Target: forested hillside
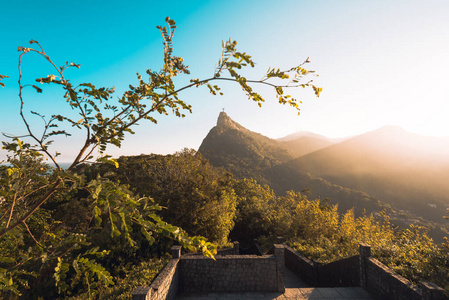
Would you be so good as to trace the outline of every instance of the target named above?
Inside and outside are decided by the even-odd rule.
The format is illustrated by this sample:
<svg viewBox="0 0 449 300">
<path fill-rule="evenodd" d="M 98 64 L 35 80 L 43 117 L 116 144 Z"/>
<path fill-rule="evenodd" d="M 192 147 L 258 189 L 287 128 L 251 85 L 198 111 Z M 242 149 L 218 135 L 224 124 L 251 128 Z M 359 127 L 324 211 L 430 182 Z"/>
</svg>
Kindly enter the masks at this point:
<svg viewBox="0 0 449 300">
<path fill-rule="evenodd" d="M 240 179 L 247 178 L 252 178 L 263 184 L 268 184 L 279 196 L 290 190 L 301 191 L 307 189 L 313 197 L 328 198 L 334 204 L 338 203 L 342 212 L 355 206 L 358 214 L 362 213 L 365 209 L 369 212 L 378 212 L 388 207 L 380 204 L 377 200 L 363 192 L 344 188 L 312 175 L 306 170 L 293 167 L 289 167 L 294 157 L 293 151 L 289 151 L 284 147 L 284 143 L 271 139 L 242 127 L 223 112 L 221 112 L 217 121 L 217 126 L 211 129 L 198 150 L 213 166 L 222 167 Z M 332 143 L 328 141 L 323 143 Z"/>
<path fill-rule="evenodd" d="M 130 186 L 133 192 L 141 196 L 150 197 L 163 207 L 160 213 L 165 220 L 184 229 L 191 235 L 200 235 L 217 244 L 222 246 L 227 243 L 229 233 L 233 227 L 235 210 L 237 199 L 231 184 L 231 175 L 224 171 L 213 167 L 193 150 L 186 150 L 172 155 L 146 155 L 121 157 L 117 160 L 119 168 L 106 164 L 98 164 L 87 168 L 84 172 L 89 178 L 94 179 L 99 175 Z"/>
<path fill-rule="evenodd" d="M 449 176 L 449 139 L 440 138 L 424 137 L 407 132 L 397 127 L 388 127 L 364 134 L 298 158 L 289 164 L 298 169 L 306 170 L 314 175 L 343 186 L 364 191 L 398 208 L 410 211 L 427 219 L 442 223 L 446 206 L 449 206 L 449 186 L 446 181 Z"/>
<path fill-rule="evenodd" d="M 312 134 L 277 140 L 273 140 L 244 128 L 222 112 L 218 119 L 217 126 L 211 129 L 198 150 L 215 166 L 223 167 L 238 178 L 252 178 L 263 184 L 267 184 L 280 196 L 291 190 L 298 191 L 307 190 L 313 198 L 328 199 L 331 204 L 337 204 L 341 214 L 352 207 L 358 217 L 365 211 L 369 213 L 379 213 L 385 210 L 391 218 L 393 223 L 405 227 L 411 224 L 428 226 L 432 236 L 441 242 L 446 235 L 448 227 L 443 218 L 445 207 L 449 202 L 445 200 L 449 194 L 445 192 L 449 187 L 445 181 L 449 172 L 448 156 L 444 154 L 445 141 L 428 138 L 417 139 L 414 135 L 408 134 L 398 128 L 388 128 L 344 140 L 340 144 Z M 302 153 L 306 154 L 293 158 Z"/>
<path fill-rule="evenodd" d="M 357 218 L 352 208 L 342 212 L 341 207 L 324 199 L 316 199 L 307 192 L 288 192 L 282 196 L 278 195 L 267 185 L 261 185 L 250 179 L 237 179 L 221 168 L 215 168 L 197 152 L 186 149 L 173 155 L 146 155 L 121 157 L 117 160 L 119 168 L 106 164 L 98 164 L 87 168 L 84 172 L 89 178 L 103 176 L 115 181 L 126 183 L 132 191 L 143 196 L 151 195 L 156 203 L 164 207 L 161 212 L 165 219 L 175 225 L 183 225 L 189 234 L 202 234 L 218 245 L 225 246 L 229 240 L 238 240 L 243 247 L 249 247 L 256 237 L 265 248 L 271 246 L 277 236 L 284 236 L 290 245 L 310 258 L 327 262 L 357 254 L 359 242 L 372 244 L 374 256 L 414 282 L 429 280 L 444 286 L 448 285 L 449 265 L 449 244 L 435 244 L 430 238 L 426 229 L 415 225 L 402 229 L 396 228 L 391 224 L 389 216 L 382 212 L 374 214 L 361 213 Z M 336 186 L 319 179 L 312 178 L 332 191 L 338 190 L 349 198 L 357 194 L 365 206 L 372 201 L 368 195 Z"/>
</svg>

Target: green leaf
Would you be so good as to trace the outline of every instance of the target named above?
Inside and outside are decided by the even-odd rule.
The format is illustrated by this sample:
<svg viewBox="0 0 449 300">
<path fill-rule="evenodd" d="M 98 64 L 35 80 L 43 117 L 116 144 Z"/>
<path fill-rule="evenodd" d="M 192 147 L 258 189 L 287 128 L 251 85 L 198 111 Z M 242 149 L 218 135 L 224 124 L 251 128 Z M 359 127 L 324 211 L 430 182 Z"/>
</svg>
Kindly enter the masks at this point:
<svg viewBox="0 0 449 300">
<path fill-rule="evenodd" d="M 94 209 L 95 214 L 96 226 L 99 226 L 100 225 L 102 221 L 101 216 L 101 211 L 99 207 L 95 206 Z"/>
</svg>

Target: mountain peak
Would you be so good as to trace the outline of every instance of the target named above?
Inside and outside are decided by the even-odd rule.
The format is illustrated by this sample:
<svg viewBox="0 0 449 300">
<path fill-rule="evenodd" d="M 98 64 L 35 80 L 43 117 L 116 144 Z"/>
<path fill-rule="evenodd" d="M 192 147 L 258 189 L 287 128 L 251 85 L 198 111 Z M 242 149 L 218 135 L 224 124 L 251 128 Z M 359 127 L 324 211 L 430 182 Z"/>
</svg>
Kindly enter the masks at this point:
<svg viewBox="0 0 449 300">
<path fill-rule="evenodd" d="M 233 121 L 223 110 L 222 113 L 221 111 L 217 120 L 217 126 L 226 126 L 233 122 Z"/>
<path fill-rule="evenodd" d="M 411 134 L 405 130 L 401 127 L 397 125 L 388 125 L 383 127 L 373 131 L 376 132 L 380 132 L 392 134 Z"/>
<path fill-rule="evenodd" d="M 276 141 L 255 132 L 252 132 L 233 120 L 224 112 L 220 112 L 217 122 L 217 126 L 213 127 L 204 139 L 198 150 L 212 165 L 219 167 L 230 165 L 227 170 L 232 173 L 237 178 L 253 178 L 263 183 L 267 183 L 266 179 L 262 176 L 263 170 L 290 160 L 294 157 Z"/>
<path fill-rule="evenodd" d="M 226 128 L 230 128 L 240 130 L 244 129 L 243 128 L 242 126 L 234 121 L 223 111 L 222 112 L 221 111 L 217 120 L 217 127 Z"/>
<path fill-rule="evenodd" d="M 223 111 L 222 112 L 221 111 L 217 120 L 217 126 L 225 126 L 225 125 L 228 121 L 228 119 L 230 119 L 228 115 Z"/>
</svg>

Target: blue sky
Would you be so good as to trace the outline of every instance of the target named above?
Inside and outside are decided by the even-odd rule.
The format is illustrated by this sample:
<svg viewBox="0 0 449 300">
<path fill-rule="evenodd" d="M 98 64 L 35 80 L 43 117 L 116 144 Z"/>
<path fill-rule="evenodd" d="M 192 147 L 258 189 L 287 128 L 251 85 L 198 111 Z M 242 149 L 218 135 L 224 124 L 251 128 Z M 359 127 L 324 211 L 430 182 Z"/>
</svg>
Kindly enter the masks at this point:
<svg viewBox="0 0 449 300">
<path fill-rule="evenodd" d="M 197 89 L 190 90 L 181 95 L 193 106 L 193 114 L 181 120 L 173 117 L 160 118 L 158 125 L 141 123 L 134 136 L 128 136 L 121 149 L 110 147 L 107 152 L 115 156 L 145 153 L 171 153 L 184 147 L 197 148 L 215 122 L 222 107 L 235 120 L 248 128 L 273 138 L 277 138 L 301 130 L 311 131 L 331 137 L 354 135 L 388 125 L 398 125 L 410 131 L 425 135 L 449 136 L 449 74 L 449 1 L 184 1 L 113 1 L 12 1 L 2 4 L 0 15 L 2 34 L 0 53 L 0 74 L 12 77 L 3 81 L 7 86 L 0 89 L 0 131 L 18 135 L 24 134 L 25 130 L 18 117 L 17 58 L 17 45 L 26 46 L 30 39 L 38 40 L 56 63 L 61 65 L 68 61 L 82 64 L 81 69 L 68 70 L 67 74 L 75 83 L 90 82 L 98 86 L 115 86 L 118 94 L 136 82 L 135 72 L 145 73 L 146 68 L 159 69 L 162 64 L 162 41 L 156 25 L 164 25 L 165 16 L 169 16 L 177 22 L 178 28 L 175 37 L 175 55 L 182 56 L 192 72 L 192 78 L 204 78 L 212 75 L 216 63 L 221 53 L 221 41 L 230 38 L 238 41 L 239 49 L 252 55 L 258 66 L 246 75 L 259 79 L 269 66 L 285 68 L 296 65 L 309 57 L 312 63 L 308 66 L 320 75 L 315 82 L 324 89 L 321 97 L 316 99 L 313 94 L 302 89 L 291 92 L 304 101 L 299 118 L 294 110 L 276 104 L 272 92 L 264 88 L 260 89 L 268 101 L 261 109 L 249 101 L 236 85 L 222 84 L 224 96 L 214 97 L 205 90 Z M 26 111 L 34 110 L 48 116 L 55 113 L 69 113 L 59 91 L 47 88 L 39 96 L 30 89 L 25 95 Z M 35 78 L 48 75 L 51 69 L 37 56 L 28 55 L 24 61 L 24 79 L 31 81 Z M 57 140 L 54 147 L 63 151 L 62 160 L 70 160 L 83 139 L 75 133 L 71 139 Z M 39 126 L 41 121 L 33 118 L 32 124 Z"/>
</svg>

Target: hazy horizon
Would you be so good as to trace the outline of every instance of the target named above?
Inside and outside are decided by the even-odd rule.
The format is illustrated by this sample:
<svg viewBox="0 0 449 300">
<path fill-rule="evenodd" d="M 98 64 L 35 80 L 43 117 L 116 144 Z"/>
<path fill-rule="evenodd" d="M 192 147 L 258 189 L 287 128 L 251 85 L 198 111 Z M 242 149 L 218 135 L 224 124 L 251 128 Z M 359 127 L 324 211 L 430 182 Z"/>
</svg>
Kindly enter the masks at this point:
<svg viewBox="0 0 449 300">
<path fill-rule="evenodd" d="M 387 125 L 376 129 L 349 136 L 335 137 L 330 137 L 310 131 L 299 131 L 280 138 L 275 138 L 267 137 L 282 142 L 294 141 L 300 137 L 294 137 L 291 139 L 283 139 L 298 134 L 302 137 L 315 137 L 319 138 L 322 137 L 333 141 L 333 145 L 335 145 L 346 141 L 375 133 L 379 133 L 382 138 L 390 139 L 389 132 L 393 133 L 393 131 L 402 131 L 406 137 L 400 137 L 401 142 L 414 143 L 416 148 L 417 153 L 428 150 L 432 150 L 433 148 L 426 149 L 427 144 L 422 143 L 422 139 L 429 139 L 433 142 L 441 142 L 444 144 L 438 144 L 438 153 L 443 154 L 443 147 L 447 147 L 449 150 L 449 136 L 437 137 L 439 136 L 428 136 L 411 132 L 397 125 Z M 153 154 L 173 154 L 189 147 L 183 147 L 179 149 L 169 153 L 145 152 L 130 154 L 128 155 Z M 243 127 L 253 132 L 258 133 L 263 135 L 263 133 L 257 131 L 257 129 Z M 383 147 L 388 148 L 388 144 L 378 145 L 379 149 Z M 125 156 L 129 154 L 120 154 L 114 157 Z M 61 161 L 62 164 L 70 163 L 70 161 Z M 232 121 L 239 123 L 236 119 Z M 198 147 L 195 147 L 194 150 L 198 150 Z M 447 151 L 447 156 L 449 156 L 449 151 Z M 408 151 L 412 150 L 410 147 Z"/>
<path fill-rule="evenodd" d="M 0 13 L 4 26 L 3 46 L 0 50 L 0 74 L 11 76 L 3 81 L 7 86 L 0 89 L 1 108 L 0 131 L 21 136 L 25 131 L 18 114 L 19 108 L 17 81 L 17 46 L 27 46 L 30 39 L 38 40 L 59 66 L 70 60 L 81 65 L 81 70 L 71 70 L 67 74 L 74 83 L 90 82 L 98 86 L 115 86 L 119 96 L 130 84 L 136 84 L 136 72 L 145 73 L 146 68 L 159 69 L 162 64 L 162 41 L 156 25 L 164 25 L 165 16 L 170 16 L 178 25 L 174 41 L 174 54 L 183 57 L 193 74 L 176 82 L 182 85 L 191 78 L 205 78 L 211 75 L 221 53 L 221 41 L 231 38 L 238 41 L 238 49 L 249 53 L 257 64 L 255 69 L 244 73 L 249 77 L 259 79 L 269 66 L 285 68 L 297 65 L 309 57 L 311 62 L 307 67 L 321 76 L 314 79 L 316 85 L 324 89 L 319 99 L 302 88 L 290 91 L 303 102 L 300 116 L 292 109 L 278 104 L 270 90 L 256 87 L 268 100 L 260 110 L 235 84 L 220 84 L 225 95 L 220 97 L 210 95 L 207 89 L 190 89 L 180 96 L 193 106 L 193 114 L 181 120 L 172 116 L 159 118 L 157 125 L 143 123 L 136 128 L 134 136 L 127 135 L 121 149 L 108 148 L 107 153 L 115 156 L 145 153 L 172 153 L 185 147 L 197 149 L 208 132 L 213 127 L 222 108 L 235 120 L 245 127 L 271 138 L 280 138 L 299 131 L 310 131 L 330 138 L 354 136 L 389 125 L 395 125 L 424 136 L 449 136 L 449 87 L 447 83 L 447 70 L 449 66 L 449 1 L 374 1 L 361 4 L 357 1 L 286 1 L 279 3 L 268 1 L 227 1 L 225 8 L 220 1 L 171 1 L 169 5 L 154 1 L 137 1 L 124 6 L 122 1 L 103 2 L 50 2 L 44 6 L 33 1 L 11 2 L 5 3 Z M 47 116 L 56 113 L 69 113 L 59 92 L 42 85 L 44 91 L 41 95 L 29 90 L 25 93 L 25 111 L 37 111 Z M 40 57 L 29 55 L 24 61 L 24 79 L 31 83 L 35 78 L 48 75 L 49 69 Z M 71 139 L 57 139 L 52 150 L 62 152 L 61 161 L 71 160 L 82 141 L 83 133 L 74 133 Z M 41 126 L 41 119 L 30 117 L 32 126 Z M 2 150 L 0 159 L 6 156 Z"/>
</svg>

